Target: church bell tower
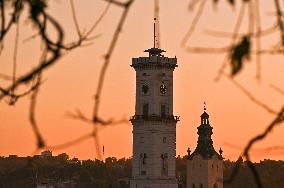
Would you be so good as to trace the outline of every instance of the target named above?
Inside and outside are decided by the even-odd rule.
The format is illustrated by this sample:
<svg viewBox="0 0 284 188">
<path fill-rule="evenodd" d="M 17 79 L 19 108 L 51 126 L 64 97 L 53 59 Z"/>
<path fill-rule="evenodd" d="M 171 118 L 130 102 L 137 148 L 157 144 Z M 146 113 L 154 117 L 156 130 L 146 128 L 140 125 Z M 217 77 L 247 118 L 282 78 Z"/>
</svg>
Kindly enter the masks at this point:
<svg viewBox="0 0 284 188">
<path fill-rule="evenodd" d="M 173 72 L 177 65 L 177 57 L 171 58 L 163 56 L 164 50 L 160 49 L 155 46 L 155 30 L 154 33 L 154 47 L 143 51 L 148 53 L 148 56 L 144 57 L 133 58 L 131 66 L 136 72 L 136 97 L 135 114 L 130 120 L 133 126 L 133 147 L 132 178 L 130 182 L 130 188 L 177 188 L 178 186 L 176 175 L 176 163 L 175 159 L 176 153 L 176 124 L 180 117 L 173 115 Z"/>
<path fill-rule="evenodd" d="M 209 115 L 206 111 L 206 107 L 204 105 L 204 111 L 201 117 L 201 123 L 198 129 L 198 137 L 197 146 L 195 150 L 191 155 L 191 151 L 188 149 L 187 172 L 187 188 L 223 188 L 223 159 L 222 155 L 223 151 L 220 147 L 219 153 L 216 152 L 213 145 L 213 141 L 211 137 L 213 133 L 213 128 L 209 122 Z"/>
</svg>

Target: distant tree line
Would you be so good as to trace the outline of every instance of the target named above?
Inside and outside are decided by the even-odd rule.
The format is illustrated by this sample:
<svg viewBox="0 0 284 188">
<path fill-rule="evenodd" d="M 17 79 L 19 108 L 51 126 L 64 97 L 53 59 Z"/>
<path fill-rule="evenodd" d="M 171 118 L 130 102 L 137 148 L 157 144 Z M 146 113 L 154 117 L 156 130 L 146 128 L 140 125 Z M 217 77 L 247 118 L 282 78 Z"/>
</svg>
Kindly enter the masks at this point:
<svg viewBox="0 0 284 188">
<path fill-rule="evenodd" d="M 123 159 L 117 159 L 113 157 L 106 158 L 105 161 L 97 160 L 78 160 L 77 158 L 69 159 L 68 155 L 64 154 L 57 155 L 59 156 L 45 157 L 40 156 L 28 157 L 20 157 L 14 156 L 4 157 L 0 157 L 0 188 L 19 188 L 17 187 L 27 188 L 46 185 L 51 185 L 54 187 L 79 187 L 118 188 L 129 188 L 129 180 L 131 177 L 131 171 L 132 167 L 131 163 L 131 159 L 121 158 Z M 262 181 L 265 188 L 284 188 L 284 161 L 265 160 L 254 164 L 259 173 Z M 250 171 L 245 162 L 241 160 L 240 165 L 241 163 L 240 171 L 232 183 L 223 185 L 226 188 L 255 188 L 256 186 Z M 183 157 L 177 156 L 177 176 L 180 188 L 186 187 L 186 156 Z M 224 163 L 224 178 L 228 178 L 234 169 L 236 162 L 226 160 Z"/>
</svg>

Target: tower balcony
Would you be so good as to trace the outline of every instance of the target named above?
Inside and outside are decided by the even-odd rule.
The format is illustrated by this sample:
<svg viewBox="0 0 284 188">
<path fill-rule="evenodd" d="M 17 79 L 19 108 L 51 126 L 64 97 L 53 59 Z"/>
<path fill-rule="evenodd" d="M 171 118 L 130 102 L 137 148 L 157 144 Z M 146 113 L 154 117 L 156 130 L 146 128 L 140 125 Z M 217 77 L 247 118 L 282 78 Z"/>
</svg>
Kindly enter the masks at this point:
<svg viewBox="0 0 284 188">
<path fill-rule="evenodd" d="M 129 121 L 133 122 L 134 121 L 172 121 L 176 122 L 180 121 L 180 116 L 168 115 L 159 116 L 155 114 L 151 114 L 153 115 L 147 115 L 149 116 L 143 115 L 137 115 L 131 116 Z"/>
</svg>

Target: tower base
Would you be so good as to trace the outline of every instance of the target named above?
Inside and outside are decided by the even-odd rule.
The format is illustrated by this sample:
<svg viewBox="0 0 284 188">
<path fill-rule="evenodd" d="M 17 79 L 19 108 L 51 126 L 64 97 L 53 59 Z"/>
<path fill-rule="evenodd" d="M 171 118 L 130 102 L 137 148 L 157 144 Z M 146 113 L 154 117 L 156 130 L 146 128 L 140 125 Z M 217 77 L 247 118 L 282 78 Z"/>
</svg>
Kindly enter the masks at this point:
<svg viewBox="0 0 284 188">
<path fill-rule="evenodd" d="M 130 188 L 178 188 L 178 183 L 176 179 L 174 178 L 172 179 L 131 179 L 130 182 Z"/>
</svg>

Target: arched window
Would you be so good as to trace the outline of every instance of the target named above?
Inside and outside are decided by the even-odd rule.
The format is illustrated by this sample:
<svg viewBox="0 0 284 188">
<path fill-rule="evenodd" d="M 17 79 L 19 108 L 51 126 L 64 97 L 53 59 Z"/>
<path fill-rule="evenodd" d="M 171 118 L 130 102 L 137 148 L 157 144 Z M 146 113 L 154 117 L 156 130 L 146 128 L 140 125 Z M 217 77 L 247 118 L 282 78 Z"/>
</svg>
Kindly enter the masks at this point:
<svg viewBox="0 0 284 188">
<path fill-rule="evenodd" d="M 200 188 L 203 188 L 203 184 L 201 182 L 200 184 Z"/>
<path fill-rule="evenodd" d="M 216 182 L 214 185 L 214 188 L 218 188 L 218 184 Z"/>
<path fill-rule="evenodd" d="M 192 187 L 193 188 L 195 188 L 195 184 L 193 182 Z"/>
</svg>

